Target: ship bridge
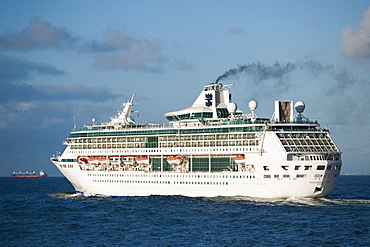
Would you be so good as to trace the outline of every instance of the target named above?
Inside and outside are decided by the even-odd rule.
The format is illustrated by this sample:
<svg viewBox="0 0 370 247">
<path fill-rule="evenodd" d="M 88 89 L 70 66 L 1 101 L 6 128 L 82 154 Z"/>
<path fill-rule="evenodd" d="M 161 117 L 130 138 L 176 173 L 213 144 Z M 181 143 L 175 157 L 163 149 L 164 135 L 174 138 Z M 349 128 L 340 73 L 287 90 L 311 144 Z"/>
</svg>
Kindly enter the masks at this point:
<svg viewBox="0 0 370 247">
<path fill-rule="evenodd" d="M 242 111 L 238 109 L 235 103 L 231 102 L 231 95 L 228 90 L 235 84 L 222 85 L 221 83 L 211 83 L 205 87 L 191 107 L 176 111 L 169 112 L 164 115 L 169 122 L 175 122 L 185 120 L 196 120 L 194 121 L 210 120 L 225 119 L 229 117 L 233 114 L 237 115 L 241 115 Z"/>
</svg>

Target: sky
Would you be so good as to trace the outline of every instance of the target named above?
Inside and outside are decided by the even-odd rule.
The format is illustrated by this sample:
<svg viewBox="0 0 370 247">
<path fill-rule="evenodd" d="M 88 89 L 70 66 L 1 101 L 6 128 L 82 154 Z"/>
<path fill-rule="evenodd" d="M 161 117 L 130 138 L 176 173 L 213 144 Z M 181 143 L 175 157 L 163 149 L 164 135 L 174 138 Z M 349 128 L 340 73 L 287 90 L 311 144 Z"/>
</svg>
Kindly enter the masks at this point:
<svg viewBox="0 0 370 247">
<path fill-rule="evenodd" d="M 331 1 L 327 0 L 297 1 L 253 0 L 247 1 L 191 0 L 105 1 L 97 0 L 31 1 L 1 0 L 0 8 L 0 176 L 9 176 L 12 171 L 38 171 L 42 169 L 50 176 L 62 176 L 49 159 L 51 155 L 66 148 L 62 144 L 75 124 L 79 127 L 90 124 L 93 117 L 97 123 L 107 122 L 120 108 L 120 104 L 128 100 L 132 93 L 136 92 L 134 120 L 141 123 L 155 122 L 167 124 L 164 113 L 190 107 L 205 85 L 218 81 L 224 84 L 235 84 L 231 89 L 232 99 L 244 113 L 249 113 L 248 102 L 253 99 L 259 103 L 256 113 L 259 117 L 272 117 L 275 100 L 305 101 L 306 108 L 303 115 L 311 120 L 318 120 L 322 127 L 328 127 L 336 144 L 342 152 L 343 167 L 342 174 L 362 174 L 370 172 L 370 3 L 366 1 Z"/>
</svg>

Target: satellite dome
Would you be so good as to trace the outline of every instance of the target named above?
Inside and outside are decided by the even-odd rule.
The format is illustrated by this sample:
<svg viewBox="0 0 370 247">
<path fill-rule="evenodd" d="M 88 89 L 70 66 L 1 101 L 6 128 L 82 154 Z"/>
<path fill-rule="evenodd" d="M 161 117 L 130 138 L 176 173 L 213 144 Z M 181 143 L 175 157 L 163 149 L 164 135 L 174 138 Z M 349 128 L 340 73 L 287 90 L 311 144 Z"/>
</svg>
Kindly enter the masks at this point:
<svg viewBox="0 0 370 247">
<path fill-rule="evenodd" d="M 227 106 L 227 111 L 228 109 L 229 113 L 235 113 L 237 109 L 237 107 L 236 103 L 232 102 L 230 102 Z"/>
<path fill-rule="evenodd" d="M 304 102 L 300 101 L 298 101 L 297 103 L 296 101 L 295 108 L 298 113 L 302 113 L 304 111 L 305 107 L 305 106 Z"/>
<path fill-rule="evenodd" d="M 251 111 L 253 111 L 257 109 L 258 105 L 258 103 L 256 101 L 252 100 L 251 100 L 248 105 Z"/>
</svg>

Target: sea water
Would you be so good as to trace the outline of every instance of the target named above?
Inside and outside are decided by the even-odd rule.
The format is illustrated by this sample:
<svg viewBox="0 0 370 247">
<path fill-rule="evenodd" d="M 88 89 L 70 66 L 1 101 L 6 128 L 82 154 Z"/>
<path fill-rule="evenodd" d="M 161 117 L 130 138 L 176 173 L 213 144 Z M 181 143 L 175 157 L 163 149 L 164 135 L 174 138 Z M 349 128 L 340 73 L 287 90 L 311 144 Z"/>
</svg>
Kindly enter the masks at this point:
<svg viewBox="0 0 370 247">
<path fill-rule="evenodd" d="M 370 176 L 340 176 L 337 188 L 331 197 L 320 199 L 299 198 L 277 199 L 261 199 L 241 197 L 214 197 L 214 198 L 171 196 L 124 197 L 87 197 L 75 194 L 69 182 L 64 177 L 30 178 L 0 178 L 0 246 L 370 246 Z"/>
</svg>

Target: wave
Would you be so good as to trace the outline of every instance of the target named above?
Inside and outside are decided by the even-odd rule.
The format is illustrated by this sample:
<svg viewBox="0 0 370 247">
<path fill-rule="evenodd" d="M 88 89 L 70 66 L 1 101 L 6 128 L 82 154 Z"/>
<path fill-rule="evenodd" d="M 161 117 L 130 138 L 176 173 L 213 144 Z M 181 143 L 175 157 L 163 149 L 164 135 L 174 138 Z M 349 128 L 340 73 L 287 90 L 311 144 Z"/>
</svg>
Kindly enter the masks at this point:
<svg viewBox="0 0 370 247">
<path fill-rule="evenodd" d="M 127 199 L 129 198 L 137 200 L 147 200 L 154 197 L 159 197 L 165 199 L 170 199 L 193 200 L 199 200 L 211 202 L 216 203 L 233 203 L 250 204 L 250 203 L 262 205 L 277 206 L 334 206 L 357 205 L 355 206 L 365 205 L 370 207 L 370 199 L 360 198 L 300 198 L 296 197 L 286 198 L 261 198 L 241 196 L 225 197 L 226 196 L 210 197 L 197 197 L 175 196 L 165 196 L 151 195 L 153 196 L 123 197 Z M 87 195 L 82 193 L 70 192 L 63 192 L 59 193 L 48 194 L 48 196 L 67 199 L 82 198 L 123 198 L 119 197 L 100 195 Z"/>
<path fill-rule="evenodd" d="M 253 203 L 262 205 L 279 206 L 322 206 L 329 206 L 350 205 L 365 205 L 370 207 L 370 199 L 362 199 L 340 198 L 300 198 L 296 197 L 286 198 L 260 198 L 240 196 L 236 196 L 234 197 L 225 197 L 201 198 L 204 200 L 213 201 L 219 203 L 219 202 L 242 203 Z"/>
<path fill-rule="evenodd" d="M 58 193 L 49 194 L 47 195 L 51 197 L 64 198 L 70 198 L 83 197 L 85 196 L 81 193 L 71 192 L 62 192 Z"/>
<path fill-rule="evenodd" d="M 329 198 L 321 198 L 319 199 L 326 202 L 335 203 L 333 204 L 348 205 L 366 205 L 370 206 L 370 199 L 366 199 L 356 198 L 353 199 L 349 198 L 333 198 L 335 199 Z"/>
</svg>

